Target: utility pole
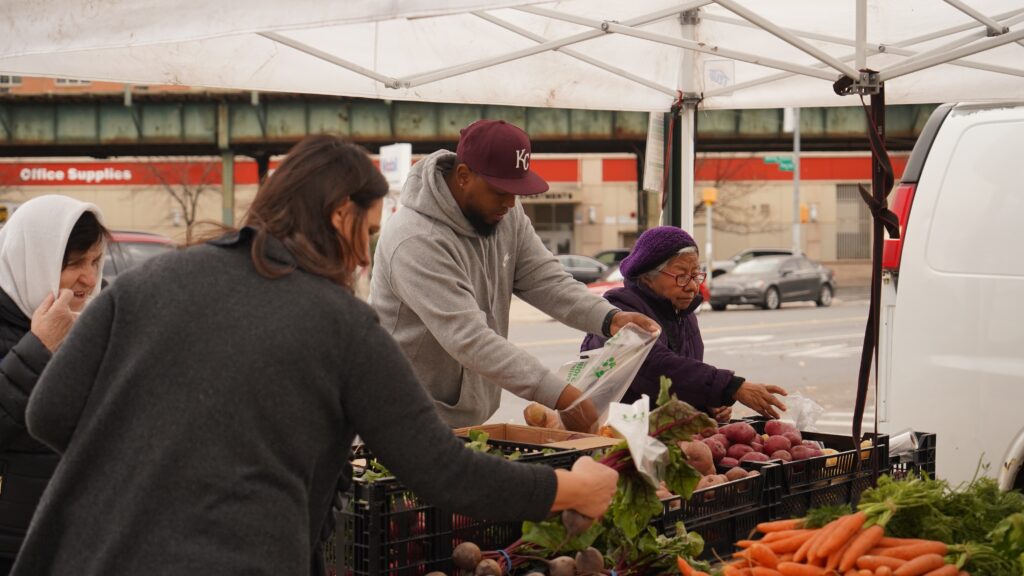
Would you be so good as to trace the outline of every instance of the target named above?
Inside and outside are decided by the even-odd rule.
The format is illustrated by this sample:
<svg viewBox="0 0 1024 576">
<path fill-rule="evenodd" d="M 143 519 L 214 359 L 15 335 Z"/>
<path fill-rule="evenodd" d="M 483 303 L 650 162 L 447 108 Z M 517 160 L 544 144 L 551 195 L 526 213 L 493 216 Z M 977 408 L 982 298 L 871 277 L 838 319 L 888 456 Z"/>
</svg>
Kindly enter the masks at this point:
<svg viewBox="0 0 1024 576">
<path fill-rule="evenodd" d="M 800 181 L 800 154 L 801 148 L 800 125 L 800 108 L 792 108 L 793 152 L 793 213 L 792 236 L 792 248 L 795 254 L 801 252 L 801 238 L 800 230 L 801 224 L 800 193 L 799 189 Z"/>
<path fill-rule="evenodd" d="M 718 189 L 711 186 L 703 189 L 703 193 L 702 198 L 705 206 L 706 216 L 706 232 L 705 255 L 707 263 L 706 268 L 709 274 L 712 270 L 713 250 L 712 233 L 713 211 L 713 205 L 717 200 Z"/>
</svg>

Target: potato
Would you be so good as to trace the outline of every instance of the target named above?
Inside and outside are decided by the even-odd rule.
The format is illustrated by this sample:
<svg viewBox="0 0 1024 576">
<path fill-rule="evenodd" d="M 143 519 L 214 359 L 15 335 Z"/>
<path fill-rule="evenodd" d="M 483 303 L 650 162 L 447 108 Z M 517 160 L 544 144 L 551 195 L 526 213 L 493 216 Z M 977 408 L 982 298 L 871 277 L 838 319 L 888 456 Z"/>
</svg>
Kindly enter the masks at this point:
<svg viewBox="0 0 1024 576">
<path fill-rule="evenodd" d="M 762 462 L 766 462 L 770 460 L 769 456 L 762 453 L 752 451 L 745 454 L 740 458 L 740 462 L 749 461 Z"/>
<path fill-rule="evenodd" d="M 728 470 L 725 475 L 728 480 L 731 481 L 739 479 L 746 478 L 748 474 L 746 470 L 741 467 L 737 466 Z"/>
<path fill-rule="evenodd" d="M 695 490 L 700 490 L 722 484 L 728 481 L 727 476 L 720 474 L 713 474 L 702 477 Z"/>
<path fill-rule="evenodd" d="M 762 442 L 754 441 L 756 442 L 751 443 L 751 446 L 755 452 L 765 453 L 765 451 L 764 446 Z"/>
<path fill-rule="evenodd" d="M 707 438 L 712 436 L 718 432 L 717 426 L 711 426 L 713 427 L 708 427 L 700 431 L 700 436 L 703 438 Z"/>
<path fill-rule="evenodd" d="M 720 432 L 710 437 L 717 440 L 723 447 L 727 449 L 730 445 L 728 438 Z"/>
<path fill-rule="evenodd" d="M 770 458 L 774 460 L 781 460 L 785 462 L 789 462 L 793 460 L 793 456 L 791 454 L 788 450 L 778 450 L 771 453 Z"/>
<path fill-rule="evenodd" d="M 476 566 L 474 572 L 474 576 L 502 576 L 502 570 L 500 565 L 494 559 L 482 559 Z"/>
<path fill-rule="evenodd" d="M 826 460 L 825 467 L 831 467 L 837 465 L 838 461 L 838 458 L 830 458 Z M 828 448 L 821 449 L 822 455 L 828 455 L 837 454 L 838 452 L 837 450 Z"/>
<path fill-rule="evenodd" d="M 725 469 L 730 469 L 739 465 L 739 462 L 737 458 L 727 456 L 723 458 L 718 462 L 719 466 Z"/>
<path fill-rule="evenodd" d="M 779 420 L 768 420 L 765 424 L 765 433 L 770 436 L 781 435 L 788 431 L 797 431 L 793 424 Z"/>
<path fill-rule="evenodd" d="M 717 463 L 726 456 L 727 452 L 725 447 L 717 440 L 713 437 L 703 439 L 703 443 L 707 445 L 711 451 L 713 461 Z"/>
<path fill-rule="evenodd" d="M 727 450 L 727 456 L 734 458 L 738 460 L 745 454 L 754 451 L 752 447 L 746 444 L 732 444 Z"/>
<path fill-rule="evenodd" d="M 686 457 L 687 462 L 703 475 L 711 474 L 715 474 L 714 461 L 711 448 L 703 442 L 691 442 L 681 441 L 677 443 Z"/>
<path fill-rule="evenodd" d="M 812 448 L 805 445 L 796 445 L 798 446 L 793 446 L 790 452 L 794 460 L 803 460 L 814 457 L 821 456 L 822 452 L 816 448 Z"/>
<path fill-rule="evenodd" d="M 801 433 L 797 430 L 792 430 L 790 431 L 786 431 L 781 435 L 785 437 L 791 441 L 791 445 L 797 445 L 802 443 L 802 437 Z"/>
<path fill-rule="evenodd" d="M 745 422 L 736 422 L 719 429 L 727 438 L 731 444 L 736 443 L 749 444 L 754 441 L 757 436 L 756 430 L 749 424 Z"/>
<path fill-rule="evenodd" d="M 792 447 L 792 443 L 785 436 L 777 435 L 773 435 L 764 443 L 764 452 L 768 454 L 772 454 L 777 451 L 787 451 Z"/>
</svg>

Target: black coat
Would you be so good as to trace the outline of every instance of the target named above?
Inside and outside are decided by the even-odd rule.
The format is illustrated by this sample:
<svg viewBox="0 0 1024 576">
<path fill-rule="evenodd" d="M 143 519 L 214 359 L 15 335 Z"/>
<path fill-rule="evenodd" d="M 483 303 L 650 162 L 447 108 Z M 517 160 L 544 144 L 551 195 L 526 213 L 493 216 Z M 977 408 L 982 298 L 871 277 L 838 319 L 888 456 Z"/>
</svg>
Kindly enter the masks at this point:
<svg viewBox="0 0 1024 576">
<path fill-rule="evenodd" d="M 30 321 L 7 294 L 0 290 L 0 408 L 0 558 L 15 558 L 42 494 L 56 468 L 59 458 L 55 452 L 29 436 L 25 423 L 25 415 L 28 399 L 43 369 L 51 357 L 51 353 L 30 330 Z"/>
</svg>

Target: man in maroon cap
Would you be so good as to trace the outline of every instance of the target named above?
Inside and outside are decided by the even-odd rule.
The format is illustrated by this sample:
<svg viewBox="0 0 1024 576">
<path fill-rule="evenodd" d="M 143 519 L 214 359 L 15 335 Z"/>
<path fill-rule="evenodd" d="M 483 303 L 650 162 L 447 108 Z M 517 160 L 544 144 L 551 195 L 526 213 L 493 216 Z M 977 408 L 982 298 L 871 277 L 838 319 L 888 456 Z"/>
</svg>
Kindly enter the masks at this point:
<svg viewBox="0 0 1024 576">
<path fill-rule="evenodd" d="M 658 324 L 642 314 L 620 311 L 576 281 L 559 264 L 537 236 L 517 197 L 547 192 L 548 184 L 530 168 L 531 144 L 526 132 L 503 121 L 480 120 L 462 130 L 456 153 L 441 149 L 414 164 L 400 197 L 403 208 L 389 220 L 377 244 L 370 297 L 385 329 L 398 341 L 443 418 L 453 427 L 483 424 L 498 408 L 502 389 L 552 408 L 567 408 L 581 393 L 542 366 L 539 360 L 507 341 L 510 303 L 513 293 L 565 324 L 586 332 L 611 336 L 630 321 L 654 333 Z M 568 422 L 570 427 L 587 428 L 593 422 Z"/>
</svg>

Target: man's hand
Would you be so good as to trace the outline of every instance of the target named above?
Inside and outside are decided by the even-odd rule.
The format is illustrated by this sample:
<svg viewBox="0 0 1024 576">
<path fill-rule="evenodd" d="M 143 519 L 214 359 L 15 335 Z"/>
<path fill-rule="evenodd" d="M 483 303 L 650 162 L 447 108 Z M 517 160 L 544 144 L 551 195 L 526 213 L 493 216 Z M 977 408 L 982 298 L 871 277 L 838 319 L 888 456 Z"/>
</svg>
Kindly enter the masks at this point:
<svg viewBox="0 0 1024 576">
<path fill-rule="evenodd" d="M 73 291 L 66 289 L 61 289 L 56 300 L 52 294 L 48 295 L 32 315 L 30 330 L 51 352 L 55 352 L 72 328 L 76 316 L 69 306 L 73 296 Z"/>
<path fill-rule="evenodd" d="M 776 419 L 780 417 L 775 408 L 785 411 L 786 407 L 774 394 L 786 396 L 787 392 L 779 386 L 744 382 L 735 393 L 734 399 L 764 416 Z"/>
<path fill-rule="evenodd" d="M 597 420 L 599 416 L 595 406 L 589 399 L 584 400 L 571 409 L 568 408 L 582 396 L 582 391 L 571 385 L 567 385 L 563 390 L 555 406 L 562 424 L 567 430 L 579 432 L 591 433 L 595 432 L 598 426 Z"/>
<path fill-rule="evenodd" d="M 624 326 L 629 323 L 633 323 L 645 330 L 653 334 L 661 330 L 660 326 L 653 320 L 645 315 L 639 313 L 633 312 L 620 311 L 613 315 L 611 325 L 609 330 L 611 335 L 614 335 Z"/>
</svg>

